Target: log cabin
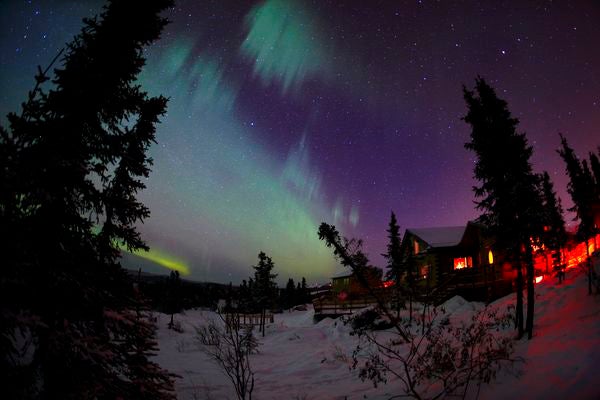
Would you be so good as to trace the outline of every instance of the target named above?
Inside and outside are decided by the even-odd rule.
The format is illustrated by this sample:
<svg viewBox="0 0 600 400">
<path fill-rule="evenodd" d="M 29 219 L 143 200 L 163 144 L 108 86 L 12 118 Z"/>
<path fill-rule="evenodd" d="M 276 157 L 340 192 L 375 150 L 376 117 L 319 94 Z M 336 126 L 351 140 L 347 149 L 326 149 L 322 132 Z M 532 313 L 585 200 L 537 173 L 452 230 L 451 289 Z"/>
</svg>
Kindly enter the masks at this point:
<svg viewBox="0 0 600 400">
<path fill-rule="evenodd" d="M 486 234 L 485 226 L 470 220 L 466 225 L 458 226 L 407 229 L 402 239 L 402 253 L 406 263 L 412 271 L 416 290 L 424 297 L 431 297 L 431 302 L 440 303 L 454 295 L 460 295 L 469 300 L 489 300 L 506 294 L 511 291 L 512 279 L 512 269 L 510 265 L 501 261 L 503 257 L 500 249 L 494 248 L 494 239 Z M 408 279 L 408 273 L 403 278 Z"/>
</svg>

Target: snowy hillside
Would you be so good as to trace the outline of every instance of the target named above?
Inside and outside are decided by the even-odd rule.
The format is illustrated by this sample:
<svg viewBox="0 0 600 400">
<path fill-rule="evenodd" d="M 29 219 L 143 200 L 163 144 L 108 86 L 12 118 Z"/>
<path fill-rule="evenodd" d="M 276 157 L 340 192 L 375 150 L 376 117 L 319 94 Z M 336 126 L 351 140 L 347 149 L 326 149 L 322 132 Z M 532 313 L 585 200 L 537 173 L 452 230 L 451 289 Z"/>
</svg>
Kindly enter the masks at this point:
<svg viewBox="0 0 600 400">
<path fill-rule="evenodd" d="M 524 339 L 516 343 L 515 355 L 525 358 L 525 363 L 520 365 L 521 377 L 501 373 L 494 384 L 482 388 L 479 398 L 488 399 L 530 398 L 535 399 L 589 399 L 600 398 L 600 386 L 596 371 L 600 366 L 600 296 L 588 296 L 586 276 L 576 268 L 568 272 L 566 282 L 558 286 L 549 277 L 536 286 L 536 321 L 533 341 Z M 260 353 L 251 356 L 256 382 L 253 399 L 384 399 L 401 393 L 394 381 L 376 388 L 369 382 L 362 382 L 350 368 L 350 355 L 356 343 L 356 336 L 349 336 L 350 328 L 338 320 L 327 319 L 313 324 L 313 310 L 275 314 L 275 323 L 267 326 L 266 336 L 260 339 Z M 194 327 L 215 316 L 212 312 L 191 310 L 175 317 L 181 324 L 183 334 L 166 329 L 168 319 L 166 315 L 158 315 L 160 328 L 158 338 L 161 350 L 157 358 L 161 365 L 182 377 L 176 381 L 179 399 L 235 399 L 233 388 L 225 375 L 199 350 L 194 338 Z M 452 321 L 467 320 L 474 311 L 483 307 L 482 303 L 469 303 L 456 296 L 444 305 Z M 492 303 L 503 310 L 514 302 L 514 294 Z"/>
</svg>

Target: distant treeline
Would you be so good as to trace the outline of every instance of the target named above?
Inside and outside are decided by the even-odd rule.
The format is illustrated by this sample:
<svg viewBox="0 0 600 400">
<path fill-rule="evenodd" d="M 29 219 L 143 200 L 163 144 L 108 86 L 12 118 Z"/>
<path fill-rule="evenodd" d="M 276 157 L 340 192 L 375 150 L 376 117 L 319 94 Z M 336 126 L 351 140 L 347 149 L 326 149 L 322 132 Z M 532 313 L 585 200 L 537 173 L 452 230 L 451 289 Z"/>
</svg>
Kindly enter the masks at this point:
<svg viewBox="0 0 600 400">
<path fill-rule="evenodd" d="M 137 284 L 141 293 L 148 301 L 153 310 L 166 313 L 176 313 L 182 310 L 196 308 L 207 308 L 213 310 L 217 308 L 220 300 L 224 300 L 227 309 L 238 308 L 242 305 L 247 308 L 253 308 L 247 303 L 252 302 L 248 293 L 248 287 L 244 285 L 245 281 L 240 285 L 227 284 L 208 282 L 199 282 L 181 279 L 177 273 L 173 272 L 169 275 L 163 275 L 144 273 L 139 274 L 135 270 L 128 273 Z M 291 286 L 289 281 L 286 288 L 277 288 L 272 308 L 278 310 L 285 309 L 311 301 L 309 291 L 303 284 Z"/>
</svg>

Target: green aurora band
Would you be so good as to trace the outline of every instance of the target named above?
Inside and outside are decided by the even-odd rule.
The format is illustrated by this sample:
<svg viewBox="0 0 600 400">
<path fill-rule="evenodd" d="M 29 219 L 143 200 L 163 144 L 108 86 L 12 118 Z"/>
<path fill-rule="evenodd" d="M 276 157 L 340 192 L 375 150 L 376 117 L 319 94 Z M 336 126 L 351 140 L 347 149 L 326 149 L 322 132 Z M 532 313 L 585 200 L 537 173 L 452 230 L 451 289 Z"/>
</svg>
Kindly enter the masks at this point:
<svg viewBox="0 0 600 400">
<path fill-rule="evenodd" d="M 342 228 L 356 226 L 359 219 L 359 209 L 345 206 L 342 198 L 328 198 L 324 192 L 320 173 L 312 167 L 306 143 L 310 137 L 310 126 L 306 127 L 284 159 L 274 157 L 261 141 L 260 128 L 244 123 L 234 111 L 239 82 L 225 80 L 225 65 L 198 51 L 201 40 L 179 38 L 166 45 L 161 53 L 153 53 L 140 80 L 142 85 L 152 93 L 161 93 L 170 98 L 168 112 L 157 132 L 157 145 L 150 150 L 155 163 L 146 190 L 142 194 L 142 201 L 152 210 L 152 216 L 140 229 L 151 247 L 157 246 L 190 261 L 191 278 L 205 280 L 215 279 L 223 281 L 249 276 L 257 254 L 262 250 L 272 256 L 281 279 L 305 277 L 314 280 L 328 279 L 338 266 L 331 253 L 317 238 L 316 231 L 321 221 L 332 221 Z M 292 67 L 288 61 L 285 68 L 291 68 L 283 82 L 284 88 L 302 77 L 307 66 Z M 161 75 L 160 81 L 151 78 Z M 283 68 L 282 64 L 272 68 Z"/>
<path fill-rule="evenodd" d="M 170 270 L 177 271 L 182 275 L 186 276 L 190 274 L 190 269 L 187 263 L 165 252 L 154 247 L 147 251 L 140 249 L 131 251 L 122 241 L 114 240 L 113 243 L 121 252 L 125 252 L 134 256 L 150 261 L 158 266 L 166 268 Z M 101 229 L 100 225 L 95 225 L 92 229 L 92 233 L 97 236 Z"/>
<path fill-rule="evenodd" d="M 172 256 L 165 253 L 154 248 L 152 248 L 148 251 L 141 250 L 135 251 L 130 253 L 136 256 L 150 261 L 162 267 L 164 267 L 170 270 L 179 272 L 182 276 L 187 276 L 190 274 L 190 270 L 188 266 L 183 261 L 179 260 Z"/>
<path fill-rule="evenodd" d="M 285 0 L 269 0 L 254 7 L 246 17 L 246 24 L 248 28 L 248 34 L 240 49 L 242 55 L 254 62 L 254 74 L 259 76 L 264 84 L 280 81 L 284 95 L 291 88 L 297 87 L 308 77 L 328 75 L 331 68 L 327 54 L 332 53 L 323 48 L 326 42 L 319 30 L 317 16 L 297 2 Z"/>
</svg>

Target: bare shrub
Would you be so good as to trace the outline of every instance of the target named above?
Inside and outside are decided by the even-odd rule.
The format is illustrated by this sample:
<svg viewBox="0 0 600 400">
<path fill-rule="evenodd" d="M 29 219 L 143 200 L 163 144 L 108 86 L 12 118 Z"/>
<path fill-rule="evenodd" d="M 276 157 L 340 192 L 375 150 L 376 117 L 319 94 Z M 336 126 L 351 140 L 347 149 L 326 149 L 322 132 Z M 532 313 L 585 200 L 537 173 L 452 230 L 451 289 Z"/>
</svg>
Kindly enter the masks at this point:
<svg viewBox="0 0 600 400">
<path fill-rule="evenodd" d="M 359 343 L 353 354 L 353 368 L 357 369 L 361 379 L 370 381 L 376 386 L 392 377 L 401 382 L 404 394 L 396 397 L 412 397 L 418 399 L 436 399 L 450 396 L 464 398 L 470 393 L 469 389 L 474 385 L 478 395 L 481 384 L 491 382 L 502 368 L 512 369 L 514 361 L 520 360 L 512 357 L 513 349 L 513 340 L 510 333 L 502 336 L 501 331 L 505 330 L 510 331 L 511 315 L 507 313 L 500 316 L 496 310 L 485 309 L 474 314 L 471 320 L 455 325 L 445 318 L 445 311 L 433 308 L 428 314 L 429 318 L 422 322 L 416 322 L 411 328 L 405 327 L 405 333 L 410 339 L 406 342 L 394 329 L 381 334 L 368 329 L 355 330 L 351 333 L 359 335 Z M 421 323 L 425 324 L 422 330 Z"/>
<path fill-rule="evenodd" d="M 470 321 L 453 325 L 443 309 L 423 305 L 421 318 L 403 318 L 392 310 L 361 274 L 368 260 L 361 250 L 361 241 L 351 240 L 341 237 L 335 227 L 322 223 L 319 229 L 319 236 L 334 253 L 344 266 L 348 267 L 356 274 L 359 281 L 376 300 L 378 305 L 376 310 L 366 312 L 348 321 L 353 327 L 352 334 L 358 336 L 359 340 L 352 356 L 353 362 L 352 367 L 358 370 L 361 379 L 370 381 L 376 386 L 393 378 L 401 383 L 402 393 L 390 398 L 411 397 L 417 399 L 436 399 L 450 397 L 466 398 L 474 384 L 478 395 L 481 384 L 491 382 L 502 368 L 512 369 L 517 358 L 512 358 L 513 342 L 510 333 L 504 334 L 511 324 L 511 316 L 488 308 L 474 314 Z"/>
<path fill-rule="evenodd" d="M 251 367 L 249 355 L 257 351 L 259 344 L 253 334 L 251 326 L 242 326 L 237 318 L 230 318 L 226 319 L 219 313 L 219 319 L 210 321 L 205 325 L 196 328 L 197 338 L 200 345 L 200 350 L 210 357 L 221 369 L 227 376 L 234 386 L 238 400 L 251 400 L 254 386 L 254 373 Z"/>
</svg>

